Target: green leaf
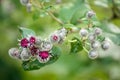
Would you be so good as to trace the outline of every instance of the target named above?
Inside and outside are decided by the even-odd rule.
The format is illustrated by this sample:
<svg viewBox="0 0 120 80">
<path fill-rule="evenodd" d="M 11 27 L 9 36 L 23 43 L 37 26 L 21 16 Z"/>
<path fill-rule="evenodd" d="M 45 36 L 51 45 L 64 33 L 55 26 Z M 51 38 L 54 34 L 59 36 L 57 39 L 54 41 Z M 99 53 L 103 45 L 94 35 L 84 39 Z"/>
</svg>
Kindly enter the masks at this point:
<svg viewBox="0 0 120 80">
<path fill-rule="evenodd" d="M 23 38 L 30 36 L 28 35 L 35 36 L 35 32 L 33 30 L 26 28 L 20 27 L 19 30 L 21 33 Z"/>
<path fill-rule="evenodd" d="M 52 58 L 51 56 L 50 60 L 46 63 L 40 63 L 37 59 L 34 61 L 27 61 L 23 62 L 22 67 L 23 65 L 23 68 L 25 71 L 36 70 L 41 68 L 46 65 L 51 64 L 58 60 L 58 59 L 60 56 L 61 52 L 60 48 L 54 46 L 51 51 Z"/>
<path fill-rule="evenodd" d="M 53 46 L 51 54 L 52 56 L 50 60 L 47 64 L 49 64 L 53 63 L 59 59 L 57 58 L 59 58 L 61 53 L 61 49 L 58 47 Z"/>
<path fill-rule="evenodd" d="M 80 40 L 78 38 L 74 37 L 72 40 L 71 45 L 71 49 L 70 53 L 77 53 L 82 50 L 83 50 L 82 44 Z"/>
<path fill-rule="evenodd" d="M 70 23 L 72 19 L 72 22 L 76 22 L 79 18 L 84 16 L 84 14 L 88 9 L 86 5 L 85 6 L 85 1 L 83 0 L 77 0 L 76 2 L 70 5 L 69 3 L 66 8 L 66 4 L 64 7 L 63 5 L 63 9 L 62 7 L 59 13 L 61 14 L 59 14 L 59 18 L 64 22 L 66 23 Z"/>
<path fill-rule="evenodd" d="M 110 23 L 106 22 L 102 22 L 100 26 L 104 32 L 104 35 L 110 38 L 114 43 L 115 44 L 120 46 L 120 29 L 116 26 Z"/>
<path fill-rule="evenodd" d="M 97 37 L 97 39 L 101 42 L 103 42 L 105 39 L 105 37 L 100 35 L 100 36 Z"/>
<path fill-rule="evenodd" d="M 36 61 L 26 61 L 22 63 L 23 69 L 26 71 L 35 70 L 39 69 L 45 65 L 45 64 L 40 63 L 38 60 L 34 60 Z"/>
</svg>

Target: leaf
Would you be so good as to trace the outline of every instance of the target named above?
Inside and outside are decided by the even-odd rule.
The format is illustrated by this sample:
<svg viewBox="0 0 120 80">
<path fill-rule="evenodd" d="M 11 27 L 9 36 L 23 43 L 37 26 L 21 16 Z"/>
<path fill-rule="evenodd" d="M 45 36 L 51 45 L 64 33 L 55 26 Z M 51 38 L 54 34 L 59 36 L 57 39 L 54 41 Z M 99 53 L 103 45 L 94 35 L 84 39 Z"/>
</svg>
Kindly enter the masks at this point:
<svg viewBox="0 0 120 80">
<path fill-rule="evenodd" d="M 59 13 L 61 13 L 59 15 L 59 17 L 63 22 L 68 23 L 72 21 L 70 20 L 74 21 L 73 20 L 75 21 L 76 23 L 76 19 L 81 18 L 79 17 L 84 16 L 84 13 L 88 8 L 85 7 L 85 1 L 83 0 L 77 0 L 76 2 L 70 5 L 68 4 L 66 8 L 66 4 L 64 7 L 63 5 L 63 9 L 62 7 Z M 72 18 L 74 18 L 74 19 L 72 20 Z M 82 10 L 84 11 L 81 11 Z M 79 12 L 78 13 L 78 11 L 79 11 Z M 80 14 L 80 12 L 81 12 L 81 13 Z M 82 12 L 83 12 L 83 13 L 82 14 Z M 76 14 L 77 14 L 77 15 L 76 16 Z"/>
<path fill-rule="evenodd" d="M 80 40 L 77 38 L 75 37 L 71 40 L 74 42 L 71 42 L 71 49 L 70 53 L 77 53 L 82 50 L 83 50 L 82 44 Z"/>
<path fill-rule="evenodd" d="M 21 33 L 23 38 L 30 36 L 28 35 L 35 36 L 35 32 L 33 30 L 26 28 L 20 27 L 19 30 Z"/>
<path fill-rule="evenodd" d="M 41 68 L 46 65 L 51 64 L 58 60 L 59 56 L 60 58 L 61 50 L 59 48 L 54 46 L 52 49 L 51 53 L 52 57 L 50 59 L 47 63 L 40 63 L 37 59 L 34 61 L 27 61 L 23 62 L 22 67 L 23 65 L 23 68 L 25 71 L 36 70 Z"/>
<path fill-rule="evenodd" d="M 105 37 L 100 35 L 100 36 L 97 37 L 97 39 L 101 42 L 103 42 L 105 39 Z"/>
<path fill-rule="evenodd" d="M 114 43 L 115 44 L 120 46 L 120 29 L 116 26 L 110 23 L 106 22 L 102 22 L 100 26 L 104 32 L 104 35 L 110 38 Z"/>
<path fill-rule="evenodd" d="M 45 65 L 45 64 L 40 63 L 38 60 L 37 60 L 30 62 L 31 61 L 26 61 L 22 63 L 23 69 L 26 71 L 35 70 L 39 69 Z"/>
<path fill-rule="evenodd" d="M 53 63 L 59 59 L 57 58 L 59 58 L 61 53 L 61 49 L 58 47 L 53 46 L 51 54 L 52 55 L 51 60 L 46 64 L 50 64 Z"/>
</svg>

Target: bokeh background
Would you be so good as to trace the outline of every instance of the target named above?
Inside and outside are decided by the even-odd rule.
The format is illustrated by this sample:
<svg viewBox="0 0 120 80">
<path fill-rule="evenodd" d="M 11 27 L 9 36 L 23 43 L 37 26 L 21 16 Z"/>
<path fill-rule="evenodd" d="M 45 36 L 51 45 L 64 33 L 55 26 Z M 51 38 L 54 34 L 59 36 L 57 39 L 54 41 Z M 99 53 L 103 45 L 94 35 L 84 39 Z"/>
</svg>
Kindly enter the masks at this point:
<svg viewBox="0 0 120 80">
<path fill-rule="evenodd" d="M 62 54 L 60 58 L 54 63 L 50 65 L 48 65 L 38 70 L 30 71 L 25 71 L 23 70 L 21 65 L 21 61 L 13 59 L 9 57 L 8 52 L 9 48 L 17 46 L 18 41 L 17 40 L 20 35 L 18 28 L 19 26 L 26 27 L 33 29 L 37 34 L 43 37 L 44 37 L 48 36 L 51 32 L 59 28 L 59 24 L 57 23 L 47 15 L 46 16 L 42 15 L 40 15 L 39 19 L 36 19 L 37 16 L 33 15 L 37 13 L 33 13 L 35 12 L 29 13 L 27 12 L 25 6 L 21 5 L 19 0 L 0 0 L 0 80 L 120 80 L 120 45 L 119 47 L 120 39 L 120 0 L 86 0 L 88 5 L 95 11 L 97 16 L 100 21 L 105 22 L 108 28 L 101 28 L 107 31 L 106 32 L 105 35 L 109 36 L 115 42 L 119 44 L 116 44 L 111 41 L 111 49 L 105 52 L 103 51 L 100 52 L 100 56 L 98 59 L 94 60 L 89 59 L 87 55 L 84 51 L 77 54 L 75 54 L 69 55 L 70 46 L 65 44 L 61 45 L 62 50 Z M 57 2 L 55 1 L 61 1 L 60 5 L 61 4 L 65 4 L 70 3 L 71 5 L 74 0 L 51 0 L 53 4 Z M 107 33 L 108 29 L 110 29 L 109 32 L 108 31 Z"/>
</svg>

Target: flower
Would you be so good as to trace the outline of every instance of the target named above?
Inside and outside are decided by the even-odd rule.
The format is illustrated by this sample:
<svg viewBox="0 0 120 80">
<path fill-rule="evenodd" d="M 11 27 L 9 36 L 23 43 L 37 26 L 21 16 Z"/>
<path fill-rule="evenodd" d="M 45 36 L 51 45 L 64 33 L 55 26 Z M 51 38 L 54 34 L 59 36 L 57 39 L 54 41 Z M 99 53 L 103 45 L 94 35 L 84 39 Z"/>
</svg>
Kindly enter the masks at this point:
<svg viewBox="0 0 120 80">
<path fill-rule="evenodd" d="M 20 50 L 17 48 L 11 48 L 11 50 L 10 48 L 8 52 L 11 58 L 20 59 Z"/>
<path fill-rule="evenodd" d="M 88 31 L 85 29 L 81 29 L 79 32 L 80 36 L 82 37 L 86 37 L 88 35 Z"/>
<path fill-rule="evenodd" d="M 104 42 L 103 40 L 102 47 L 103 50 L 108 50 L 110 46 L 110 45 L 109 41 L 105 40 Z"/>
<path fill-rule="evenodd" d="M 22 61 L 28 61 L 29 60 L 31 56 L 30 52 L 27 48 L 23 48 L 20 55 Z"/>
<path fill-rule="evenodd" d="M 20 44 L 22 47 L 27 48 L 29 44 L 29 42 L 27 38 L 23 38 L 20 43 Z"/>
<path fill-rule="evenodd" d="M 30 51 L 30 52 L 32 56 L 37 55 L 37 54 L 39 50 L 39 48 L 38 48 L 33 45 L 32 45 L 29 47 Z"/>
<path fill-rule="evenodd" d="M 32 36 L 31 36 L 29 40 L 30 44 L 35 44 L 36 40 L 36 38 Z"/>
<path fill-rule="evenodd" d="M 88 37 L 88 39 L 91 43 L 95 41 L 96 37 L 94 34 L 89 34 Z"/>
<path fill-rule="evenodd" d="M 48 51 L 40 51 L 37 57 L 38 61 L 41 63 L 47 63 L 50 59 L 51 56 Z"/>
<path fill-rule="evenodd" d="M 50 41 L 45 41 L 47 40 L 43 41 L 41 45 L 42 51 L 48 51 L 52 49 L 53 45 Z"/>
<path fill-rule="evenodd" d="M 90 50 L 90 52 L 88 54 L 89 58 L 92 59 L 96 59 L 98 56 L 98 52 L 95 50 Z"/>
<path fill-rule="evenodd" d="M 100 35 L 102 32 L 103 31 L 99 28 L 95 28 L 94 34 L 95 32 L 96 35 Z"/>
<path fill-rule="evenodd" d="M 88 18 L 93 18 L 91 17 L 95 16 L 95 12 L 91 11 L 88 11 L 86 14 L 87 19 Z"/>
<path fill-rule="evenodd" d="M 60 39 L 60 37 L 58 33 L 56 32 L 50 35 L 50 41 L 53 43 L 59 43 Z"/>
<path fill-rule="evenodd" d="M 100 42 L 98 41 L 94 41 L 91 45 L 93 49 L 98 49 L 100 46 Z"/>
</svg>

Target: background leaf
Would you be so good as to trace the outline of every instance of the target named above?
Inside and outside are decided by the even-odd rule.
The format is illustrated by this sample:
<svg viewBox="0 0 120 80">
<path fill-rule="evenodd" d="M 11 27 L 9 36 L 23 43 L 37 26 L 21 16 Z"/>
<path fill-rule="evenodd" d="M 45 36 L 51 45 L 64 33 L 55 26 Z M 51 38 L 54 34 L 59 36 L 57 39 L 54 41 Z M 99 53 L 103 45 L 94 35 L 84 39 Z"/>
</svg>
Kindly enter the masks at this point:
<svg viewBox="0 0 120 80">
<path fill-rule="evenodd" d="M 71 23 L 76 23 L 76 22 L 80 17 L 84 17 L 85 14 L 83 14 L 87 11 L 88 11 L 87 5 L 83 4 L 86 2 L 83 0 L 77 0 L 77 1 L 70 5 L 68 4 L 67 8 L 66 6 L 65 8 L 66 5 L 62 8 L 61 9 L 59 13 L 60 13 L 59 16 L 59 17 L 63 22 L 68 23 L 73 22 Z"/>
<path fill-rule="evenodd" d="M 35 36 L 35 32 L 33 30 L 26 28 L 20 27 L 19 30 L 21 33 L 23 38 L 28 37 L 28 35 Z"/>
</svg>

